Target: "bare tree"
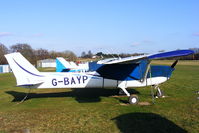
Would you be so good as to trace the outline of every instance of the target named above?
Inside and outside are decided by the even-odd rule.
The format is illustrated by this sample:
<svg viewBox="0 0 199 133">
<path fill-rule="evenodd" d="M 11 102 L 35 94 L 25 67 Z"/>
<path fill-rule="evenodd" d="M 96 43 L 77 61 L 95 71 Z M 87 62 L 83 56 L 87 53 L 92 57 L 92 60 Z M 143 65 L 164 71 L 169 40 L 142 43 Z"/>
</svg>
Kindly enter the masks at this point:
<svg viewBox="0 0 199 133">
<path fill-rule="evenodd" d="M 88 58 L 92 58 L 93 55 L 90 49 L 88 52 Z"/>
<path fill-rule="evenodd" d="M 57 58 L 55 57 L 62 57 L 62 53 L 61 52 L 51 51 L 49 53 L 50 58 L 55 59 Z"/>
<path fill-rule="evenodd" d="M 50 51 L 49 54 L 50 58 L 56 59 L 54 58 L 58 57 L 62 57 L 65 58 L 70 61 L 76 61 L 77 57 L 72 51 L 67 50 L 63 52 Z"/>
<path fill-rule="evenodd" d="M 8 49 L 5 45 L 0 43 L 0 64 L 7 64 L 7 61 L 4 56 L 6 54 L 8 54 Z"/>
<path fill-rule="evenodd" d="M 86 55 L 86 52 L 83 51 L 81 54 L 81 56 L 83 59 Z"/>
<path fill-rule="evenodd" d="M 84 58 L 92 58 L 93 54 L 92 53 L 90 49 L 86 55 L 86 52 L 82 52 L 81 57 Z"/>
<path fill-rule="evenodd" d="M 72 51 L 67 50 L 63 52 L 63 57 L 66 58 L 70 61 L 76 61 L 77 57 Z"/>
<path fill-rule="evenodd" d="M 11 52 L 19 52 L 28 59 L 31 63 L 36 64 L 36 59 L 33 51 L 34 51 L 30 45 L 25 43 L 23 44 L 17 43 L 19 44 L 13 45 L 10 47 Z"/>
<path fill-rule="evenodd" d="M 34 53 L 35 55 L 37 60 L 40 60 L 50 58 L 50 56 L 48 50 L 40 48 L 41 49 L 35 50 L 34 49 Z"/>
</svg>

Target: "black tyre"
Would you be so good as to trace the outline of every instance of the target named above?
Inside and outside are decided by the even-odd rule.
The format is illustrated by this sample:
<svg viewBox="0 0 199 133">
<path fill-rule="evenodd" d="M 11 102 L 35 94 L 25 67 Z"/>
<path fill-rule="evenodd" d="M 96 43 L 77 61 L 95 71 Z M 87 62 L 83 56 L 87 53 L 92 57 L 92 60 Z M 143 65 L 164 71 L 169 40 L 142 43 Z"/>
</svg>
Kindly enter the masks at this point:
<svg viewBox="0 0 199 133">
<path fill-rule="evenodd" d="M 133 105 L 138 104 L 139 100 L 137 95 L 131 95 L 129 98 L 129 103 L 131 104 L 135 104 Z"/>
</svg>

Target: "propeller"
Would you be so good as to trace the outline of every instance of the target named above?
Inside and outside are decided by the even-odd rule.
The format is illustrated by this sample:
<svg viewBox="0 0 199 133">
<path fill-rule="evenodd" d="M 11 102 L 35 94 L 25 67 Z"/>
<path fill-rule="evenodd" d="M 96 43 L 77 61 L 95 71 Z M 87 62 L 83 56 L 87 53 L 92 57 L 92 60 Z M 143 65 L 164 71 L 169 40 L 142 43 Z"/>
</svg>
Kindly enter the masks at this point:
<svg viewBox="0 0 199 133">
<path fill-rule="evenodd" d="M 171 68 L 174 68 L 178 62 L 178 60 L 176 60 L 171 66 Z"/>
</svg>

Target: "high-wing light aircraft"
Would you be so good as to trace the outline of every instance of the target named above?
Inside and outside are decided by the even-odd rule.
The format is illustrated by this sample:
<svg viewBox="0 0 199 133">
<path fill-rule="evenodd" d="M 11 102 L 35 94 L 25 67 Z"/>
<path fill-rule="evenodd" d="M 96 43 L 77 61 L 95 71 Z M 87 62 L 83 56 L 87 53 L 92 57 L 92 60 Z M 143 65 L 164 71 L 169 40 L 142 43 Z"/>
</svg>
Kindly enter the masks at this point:
<svg viewBox="0 0 199 133">
<path fill-rule="evenodd" d="M 88 65 L 88 63 L 82 63 L 78 64 L 78 65 L 73 62 L 66 61 L 63 57 L 57 57 L 56 60 L 56 72 L 85 72 L 89 70 Z"/>
<path fill-rule="evenodd" d="M 170 78 L 176 64 L 177 64 L 177 60 L 170 66 L 154 65 L 150 65 L 151 59 L 157 59 L 173 57 L 184 56 L 189 55 L 195 53 L 190 50 L 176 50 L 178 51 L 173 51 L 154 54 L 150 55 L 146 55 L 135 57 L 119 58 L 115 58 L 103 60 L 90 64 L 88 72 L 79 73 L 75 72 L 40 72 L 32 65 L 19 53 L 13 53 L 5 55 L 6 58 L 16 78 L 17 86 L 28 88 L 120 88 L 129 98 L 129 104 L 137 104 L 139 98 L 135 95 L 131 95 L 127 90 L 127 88 L 140 87 L 149 86 L 153 85 L 161 94 L 161 91 L 158 85 L 165 82 Z"/>
</svg>

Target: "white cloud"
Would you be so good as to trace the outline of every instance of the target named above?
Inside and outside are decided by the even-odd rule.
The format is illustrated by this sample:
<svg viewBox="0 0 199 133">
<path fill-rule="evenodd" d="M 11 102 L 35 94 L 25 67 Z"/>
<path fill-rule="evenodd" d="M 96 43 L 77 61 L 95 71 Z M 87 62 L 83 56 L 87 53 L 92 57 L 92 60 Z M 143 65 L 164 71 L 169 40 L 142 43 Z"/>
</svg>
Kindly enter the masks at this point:
<svg viewBox="0 0 199 133">
<path fill-rule="evenodd" d="M 199 36 L 199 32 L 195 32 L 197 33 L 193 33 L 194 36 Z"/>
<path fill-rule="evenodd" d="M 143 40 L 139 42 L 135 42 L 131 43 L 131 46 L 134 47 L 142 45 L 151 44 L 154 42 L 150 40 Z"/>
<path fill-rule="evenodd" d="M 13 34 L 14 33 L 6 32 L 0 32 L 0 37 L 8 36 L 12 36 Z"/>
<path fill-rule="evenodd" d="M 141 45 L 142 44 L 138 42 L 134 42 L 130 45 L 134 47 L 135 46 Z"/>
<path fill-rule="evenodd" d="M 153 43 L 153 41 L 151 40 L 144 40 L 141 42 L 146 43 Z"/>
<path fill-rule="evenodd" d="M 30 35 L 33 37 L 40 37 L 45 36 L 43 34 L 39 33 L 35 34 Z"/>
</svg>

